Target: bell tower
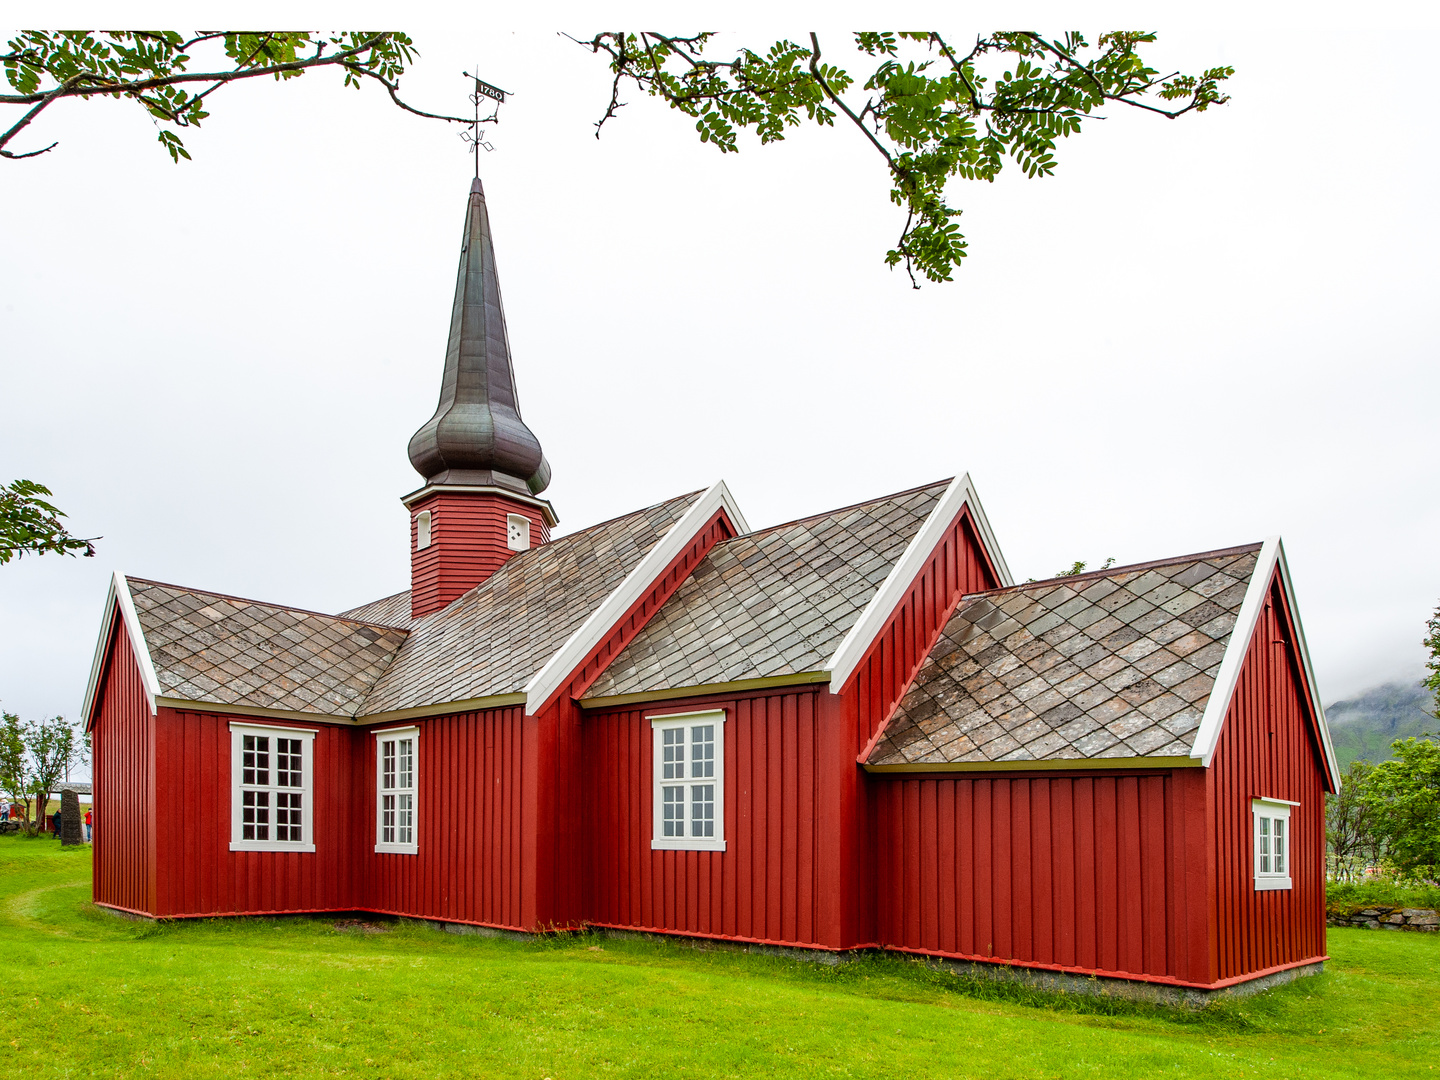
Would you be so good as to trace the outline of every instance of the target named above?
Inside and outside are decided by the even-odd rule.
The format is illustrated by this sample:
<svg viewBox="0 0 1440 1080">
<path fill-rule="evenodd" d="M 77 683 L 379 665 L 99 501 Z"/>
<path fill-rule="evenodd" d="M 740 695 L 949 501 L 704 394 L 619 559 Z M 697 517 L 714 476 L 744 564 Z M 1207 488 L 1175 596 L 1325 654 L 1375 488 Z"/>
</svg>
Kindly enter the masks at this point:
<svg viewBox="0 0 1440 1080">
<path fill-rule="evenodd" d="M 424 480 L 422 487 L 402 499 L 411 516 L 412 616 L 419 617 L 438 610 L 483 581 L 516 553 L 547 542 L 557 519 L 549 502 L 538 497 L 548 485 L 551 471 L 537 439 L 520 416 L 486 203 L 480 179 L 474 179 L 469 196 L 439 402 L 435 414 L 410 438 L 409 460 Z"/>
</svg>

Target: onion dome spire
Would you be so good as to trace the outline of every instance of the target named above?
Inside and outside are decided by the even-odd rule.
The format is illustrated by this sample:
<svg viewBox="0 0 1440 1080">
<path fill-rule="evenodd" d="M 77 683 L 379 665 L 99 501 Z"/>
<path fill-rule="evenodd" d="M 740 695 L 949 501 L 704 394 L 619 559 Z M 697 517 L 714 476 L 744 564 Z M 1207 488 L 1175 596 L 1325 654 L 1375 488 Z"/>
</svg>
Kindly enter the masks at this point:
<svg viewBox="0 0 1440 1080">
<path fill-rule="evenodd" d="M 433 417 L 412 436 L 408 448 L 409 460 L 429 485 L 493 486 L 535 496 L 546 488 L 551 472 L 538 440 L 520 416 L 495 262 L 491 230 L 481 181 L 476 177 L 471 185 L 439 404 Z"/>
</svg>

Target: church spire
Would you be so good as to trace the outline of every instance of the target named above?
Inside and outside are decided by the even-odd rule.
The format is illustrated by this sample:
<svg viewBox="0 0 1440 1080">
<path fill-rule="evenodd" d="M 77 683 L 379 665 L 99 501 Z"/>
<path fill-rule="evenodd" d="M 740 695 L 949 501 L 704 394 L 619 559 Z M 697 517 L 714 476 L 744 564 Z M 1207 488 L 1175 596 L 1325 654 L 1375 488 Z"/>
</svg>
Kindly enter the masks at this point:
<svg viewBox="0 0 1440 1080">
<path fill-rule="evenodd" d="M 550 482 L 550 469 L 537 439 L 520 416 L 485 198 L 478 176 L 471 185 L 439 404 L 434 416 L 411 437 L 408 449 L 410 461 L 428 485 L 494 486 L 524 495 L 538 495 Z"/>
</svg>

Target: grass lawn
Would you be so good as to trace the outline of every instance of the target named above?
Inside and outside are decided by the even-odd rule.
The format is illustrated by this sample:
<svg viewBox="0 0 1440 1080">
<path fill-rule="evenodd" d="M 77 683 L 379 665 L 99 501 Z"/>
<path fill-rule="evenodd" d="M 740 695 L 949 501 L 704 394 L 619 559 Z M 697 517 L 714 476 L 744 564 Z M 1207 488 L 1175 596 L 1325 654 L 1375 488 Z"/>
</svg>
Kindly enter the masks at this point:
<svg viewBox="0 0 1440 1080">
<path fill-rule="evenodd" d="M 982 1077 L 1439 1077 L 1440 936 L 1332 929 L 1328 972 L 1248 999 L 1196 1011 L 1045 994 L 958 979 L 896 957 L 829 967 L 752 954 L 586 937 L 527 943 L 438 933 L 420 924 L 387 922 L 383 933 L 337 928 L 334 919 L 223 920 L 155 926 L 122 921 L 89 905 L 90 849 L 61 849 L 55 840 L 0 837 L 0 1078 L 285 1076 L 566 1078 L 730 1076 Z"/>
</svg>

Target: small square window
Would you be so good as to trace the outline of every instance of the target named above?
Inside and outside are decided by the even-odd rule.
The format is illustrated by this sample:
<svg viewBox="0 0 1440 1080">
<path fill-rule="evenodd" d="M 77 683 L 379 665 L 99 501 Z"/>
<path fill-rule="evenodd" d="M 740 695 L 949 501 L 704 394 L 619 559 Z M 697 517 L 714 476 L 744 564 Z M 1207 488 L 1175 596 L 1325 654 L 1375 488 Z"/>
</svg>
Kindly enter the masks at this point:
<svg viewBox="0 0 1440 1080">
<path fill-rule="evenodd" d="M 508 514 L 507 519 L 507 545 L 510 550 L 517 551 L 528 551 L 531 545 L 530 535 L 531 522 L 525 517 L 517 514 Z"/>
</svg>

